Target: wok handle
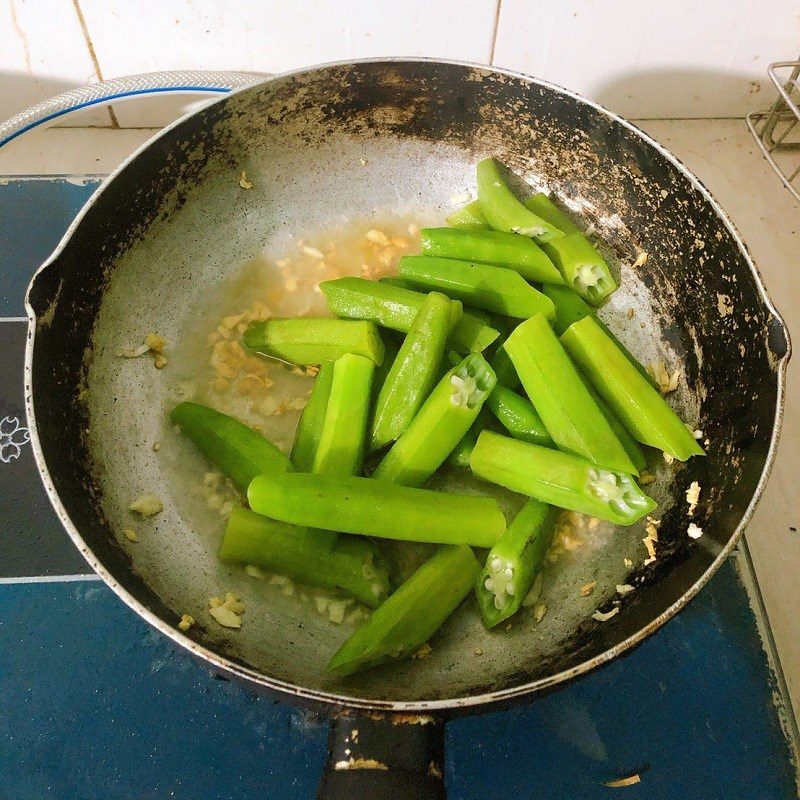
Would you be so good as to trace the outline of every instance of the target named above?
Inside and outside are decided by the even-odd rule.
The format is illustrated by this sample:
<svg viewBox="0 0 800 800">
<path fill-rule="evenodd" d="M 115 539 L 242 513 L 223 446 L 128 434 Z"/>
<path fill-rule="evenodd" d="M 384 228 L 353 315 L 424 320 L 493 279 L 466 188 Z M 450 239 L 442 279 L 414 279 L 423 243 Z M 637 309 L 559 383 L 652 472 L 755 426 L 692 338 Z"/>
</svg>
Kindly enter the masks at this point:
<svg viewBox="0 0 800 800">
<path fill-rule="evenodd" d="M 316 800 L 447 800 L 443 776 L 444 758 L 444 724 L 441 719 L 416 715 L 357 715 L 343 714 L 333 719 L 330 728 L 327 759 Z"/>
</svg>

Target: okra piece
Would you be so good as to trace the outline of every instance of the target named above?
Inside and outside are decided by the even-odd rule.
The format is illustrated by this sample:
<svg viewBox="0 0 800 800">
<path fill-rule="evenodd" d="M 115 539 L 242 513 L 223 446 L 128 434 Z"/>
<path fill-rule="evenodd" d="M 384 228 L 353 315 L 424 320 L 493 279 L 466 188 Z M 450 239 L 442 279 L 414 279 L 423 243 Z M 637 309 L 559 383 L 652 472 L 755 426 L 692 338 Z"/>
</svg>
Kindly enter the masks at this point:
<svg viewBox="0 0 800 800">
<path fill-rule="evenodd" d="M 542 248 L 561 273 L 565 283 L 594 305 L 598 305 L 618 288 L 606 262 L 589 240 L 574 223 L 543 194 L 537 194 L 525 203 L 526 207 L 541 215 L 565 234 L 562 238 L 543 243 Z"/>
<path fill-rule="evenodd" d="M 703 450 L 688 429 L 659 393 L 631 364 L 624 354 L 591 317 L 585 317 L 568 328 L 561 338 L 570 355 L 625 426 L 638 441 L 661 450 L 683 462 L 694 455 L 703 455 Z"/>
<path fill-rule="evenodd" d="M 477 163 L 477 179 L 478 199 L 481 210 L 490 226 L 498 230 L 532 237 L 541 243 L 564 237 L 562 232 L 526 207 L 512 191 L 509 187 L 501 167 L 494 159 L 490 158 Z"/>
<path fill-rule="evenodd" d="M 322 364 L 307 402 L 301 414 L 295 434 L 294 443 L 291 452 L 291 461 L 297 471 L 306 472 L 311 470 L 319 444 L 323 428 L 333 377 L 334 362 L 327 361 Z"/>
<path fill-rule="evenodd" d="M 378 364 L 382 362 L 384 352 L 383 343 L 373 322 L 361 320 L 346 320 L 327 318 L 289 318 L 263 321 L 251 323 L 245 331 L 242 340 L 245 347 L 260 354 L 287 362 L 303 365 L 317 365 L 329 360 L 334 361 L 343 355 L 351 353 L 363 356 Z"/>
<path fill-rule="evenodd" d="M 560 284 L 564 283 L 562 276 L 544 251 L 530 237 L 484 228 L 427 228 L 420 231 L 422 251 L 424 255 L 485 263 L 508 268 L 517 272 L 528 281 Z"/>
<path fill-rule="evenodd" d="M 372 386 L 373 403 L 376 400 L 398 353 L 402 342 L 399 336 L 394 331 L 386 331 L 381 335 L 384 342 L 384 358 L 382 364 L 376 367 L 373 377 Z"/>
<path fill-rule="evenodd" d="M 589 305 L 573 290 L 564 286 L 547 285 L 543 287 L 543 291 L 554 303 L 556 314 L 552 327 L 559 336 L 563 334 L 569 326 L 575 322 L 588 316 L 592 317 L 602 329 L 625 355 L 631 363 L 651 384 L 655 385 L 653 378 L 649 375 L 645 369 L 610 330 Z"/>
<path fill-rule="evenodd" d="M 330 660 L 326 669 L 342 677 L 376 666 L 390 659 L 400 659 L 411 655 L 434 634 L 468 594 L 480 570 L 480 566 L 470 548 L 465 546 L 451 546 L 442 548 L 420 567 L 359 627 L 350 636 Z"/>
<path fill-rule="evenodd" d="M 245 493 L 253 477 L 264 473 L 285 472 L 291 469 L 290 461 L 284 453 L 260 434 L 238 420 L 202 404 L 186 401 L 175 406 L 170 413 L 171 421 L 180 427 L 182 433 L 190 439 L 203 455 Z"/>
<path fill-rule="evenodd" d="M 485 216 L 482 211 L 478 200 L 474 200 L 462 208 L 454 212 L 446 220 L 447 224 L 453 227 L 488 227 L 488 223 Z"/>
<path fill-rule="evenodd" d="M 460 300 L 465 304 L 500 314 L 524 319 L 543 312 L 548 318 L 554 318 L 555 310 L 551 300 L 525 281 L 517 272 L 497 266 L 421 255 L 423 256 L 402 256 L 399 263 L 399 275 L 417 286 L 440 291 L 453 298 Z"/>
<path fill-rule="evenodd" d="M 385 380 L 376 403 L 370 438 L 370 450 L 376 450 L 397 439 L 407 430 L 439 375 L 446 344 L 453 321 L 452 308 L 453 302 L 443 294 L 432 292 L 426 296 L 416 317 Z M 457 303 L 460 312 L 461 303 Z"/>
<path fill-rule="evenodd" d="M 537 193 L 527 199 L 524 203 L 527 208 L 552 225 L 561 231 L 566 235 L 582 232 L 581 228 L 573 222 L 571 218 L 565 213 L 554 203 L 550 199 L 545 193 Z"/>
<path fill-rule="evenodd" d="M 218 553 L 220 559 L 227 563 L 250 564 L 283 574 L 307 584 L 343 590 L 364 604 L 374 608 L 384 600 L 389 592 L 388 570 L 375 545 L 369 540 L 347 537 L 340 538 L 333 546 L 316 536 L 316 532 L 267 518 L 242 507 L 235 507 L 230 515 Z"/>
<path fill-rule="evenodd" d="M 519 326 L 503 344 L 514 364 L 526 393 L 540 416 L 549 435 L 559 448 L 582 456 L 597 466 L 618 472 L 638 474 L 636 467 L 593 399 L 581 376 L 544 317 L 537 315 Z"/>
<path fill-rule="evenodd" d="M 425 401 L 407 429 L 394 444 L 376 468 L 373 478 L 409 486 L 420 486 L 438 469 L 466 434 L 479 414 L 484 401 L 495 387 L 495 376 L 485 359 L 479 353 L 472 353 L 445 374 Z"/>
<path fill-rule="evenodd" d="M 636 474 L 642 473 L 646 466 L 646 457 L 640 445 L 623 424 L 619 418 L 591 385 L 586 385 L 601 412 L 608 422 L 612 430 L 624 448 L 637 470 Z"/>
<path fill-rule="evenodd" d="M 492 628 L 517 612 L 542 568 L 545 555 L 553 537 L 558 509 L 531 497 L 516 515 L 498 542 L 491 550 L 476 584 L 476 595 L 485 626 Z"/>
<path fill-rule="evenodd" d="M 554 447 L 554 443 L 539 415 L 529 399 L 498 383 L 486 401 L 486 405 L 494 414 L 503 426 L 516 438 L 546 447 Z"/>
<path fill-rule="evenodd" d="M 390 280 L 372 281 L 356 277 L 346 277 L 321 283 L 320 287 L 326 297 L 331 311 L 339 316 L 370 321 L 380 326 L 407 333 L 420 309 L 426 294 L 399 286 Z M 449 345 L 460 352 L 482 351 L 498 338 L 498 332 L 472 314 L 464 313 L 454 324 L 449 337 Z"/>
<path fill-rule="evenodd" d="M 504 347 L 501 345 L 489 360 L 490 365 L 494 371 L 497 379 L 497 383 L 507 387 L 513 389 L 520 385 L 520 381 L 510 357 Z"/>
<path fill-rule="evenodd" d="M 631 476 L 603 469 L 578 456 L 528 443 L 484 430 L 479 436 L 470 458 L 471 470 L 479 477 L 554 506 L 593 516 L 620 525 L 630 525 L 657 507 L 656 502 L 642 491 Z M 285 480 L 284 476 L 273 478 L 257 478 L 255 482 L 266 480 Z"/>
<path fill-rule="evenodd" d="M 347 353 L 334 362 L 332 382 L 319 442 L 312 467 L 312 472 L 335 476 L 359 474 L 362 468 L 370 414 L 372 381 L 375 365 L 371 360 L 363 356 Z"/>
<path fill-rule="evenodd" d="M 491 547 L 505 529 L 505 520 L 497 502 L 491 498 L 459 495 L 403 486 L 372 478 L 331 476 L 301 473 L 285 473 L 280 476 L 259 476 L 251 482 L 248 492 L 249 505 L 257 513 L 297 525 L 389 539 L 447 544 L 466 544 L 478 547 Z"/>
<path fill-rule="evenodd" d="M 469 468 L 469 461 L 472 450 L 474 448 L 478 435 L 472 426 L 455 447 L 448 458 L 447 463 L 453 466 L 464 468 Z"/>
</svg>

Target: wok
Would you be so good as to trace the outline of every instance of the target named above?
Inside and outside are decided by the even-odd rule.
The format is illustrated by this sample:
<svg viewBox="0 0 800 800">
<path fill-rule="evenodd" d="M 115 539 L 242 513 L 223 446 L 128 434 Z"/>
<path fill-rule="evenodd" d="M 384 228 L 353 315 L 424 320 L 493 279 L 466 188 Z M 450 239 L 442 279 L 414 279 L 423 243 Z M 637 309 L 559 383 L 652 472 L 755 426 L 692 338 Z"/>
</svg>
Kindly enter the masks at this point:
<svg viewBox="0 0 800 800">
<path fill-rule="evenodd" d="M 32 281 L 26 300 L 30 323 L 25 379 L 29 422 L 36 459 L 52 503 L 75 544 L 111 588 L 149 623 L 218 672 L 301 705 L 324 709 L 335 718 L 321 796 L 442 797 L 442 718 L 516 702 L 575 678 L 630 649 L 680 610 L 702 587 L 737 543 L 768 476 L 781 418 L 789 337 L 735 228 L 701 182 L 662 147 L 626 121 L 568 91 L 519 74 L 461 63 L 418 60 L 376 60 L 329 65 L 278 76 L 232 94 L 176 123 L 145 145 L 105 181 Z M 340 682 L 326 676 L 322 666 L 348 633 L 271 585 L 219 564 L 215 556 L 221 525 L 192 491 L 204 468 L 200 457 L 171 433 L 165 411 L 173 402 L 189 331 L 199 332 L 209 297 L 259 251 L 297 231 L 380 214 L 412 214 L 439 221 L 453 206 L 449 199 L 474 185 L 474 164 L 495 154 L 537 189 L 548 189 L 597 232 L 623 284 L 600 314 L 640 360 L 679 364 L 684 378 L 671 398 L 686 422 L 702 432 L 708 454 L 677 468 L 659 465 L 651 492 L 661 504 L 658 559 L 645 568 L 642 527 L 595 531 L 578 553 L 549 568 L 541 599 L 550 610 L 538 626 L 527 608 L 507 631 L 486 633 L 469 599 L 435 638 L 428 659 L 398 663 Z M 245 624 L 235 634 L 215 625 L 206 612 L 208 598 L 230 589 L 246 598 Z M 158 495 L 166 505 L 134 546 L 123 537 L 130 501 L 145 491 Z M 172 347 L 166 370 L 154 370 L 149 360 L 120 359 L 117 352 L 157 331 Z M 696 479 L 703 489 L 694 520 L 704 532 L 695 543 L 687 537 L 685 490 Z M 616 616 L 603 623 L 590 618 L 595 607 L 609 608 L 618 582 L 635 584 Z M 185 634 L 176 624 L 187 611 L 199 621 Z M 576 589 L 596 579 L 593 596 L 582 598 Z M 254 188 L 244 192 L 238 181 L 244 168 Z M 632 269 L 639 253 L 649 254 L 645 265 Z"/>
</svg>

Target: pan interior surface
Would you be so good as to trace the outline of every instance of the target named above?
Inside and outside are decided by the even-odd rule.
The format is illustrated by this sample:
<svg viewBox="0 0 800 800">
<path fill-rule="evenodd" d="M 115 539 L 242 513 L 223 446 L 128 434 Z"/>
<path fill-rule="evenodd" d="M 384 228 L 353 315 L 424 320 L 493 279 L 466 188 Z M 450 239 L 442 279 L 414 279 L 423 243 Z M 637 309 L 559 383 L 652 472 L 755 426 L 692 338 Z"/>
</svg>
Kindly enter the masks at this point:
<svg viewBox="0 0 800 800">
<path fill-rule="evenodd" d="M 369 700 L 415 701 L 460 698 L 552 677 L 602 654 L 656 620 L 703 576 L 734 535 L 764 468 L 774 424 L 780 345 L 756 275 L 710 201 L 677 166 L 636 132 L 584 102 L 524 79 L 458 65 L 379 62 L 326 68 L 277 79 L 225 100 L 179 124 L 121 171 L 96 201 L 53 266 L 63 271 L 51 321 L 36 328 L 41 364 L 55 351 L 60 326 L 85 327 L 85 362 L 34 370 L 34 399 L 45 461 L 70 518 L 93 515 L 80 534 L 100 562 L 133 596 L 173 628 L 184 613 L 196 620 L 187 637 L 236 664 L 282 683 Z M 682 373 L 671 401 L 684 420 L 707 440 L 708 457 L 670 467 L 657 452 L 649 454 L 655 481 L 647 490 L 660 502 L 659 556 L 645 568 L 644 522 L 624 529 L 579 518 L 563 525 L 540 592 L 505 629 L 486 632 L 471 596 L 433 639 L 427 658 L 396 663 L 341 683 L 324 672 L 325 663 L 352 630 L 354 621 L 332 622 L 329 604 L 301 586 L 221 564 L 215 555 L 225 520 L 219 509 L 231 496 L 196 451 L 173 430 L 166 413 L 179 399 L 198 399 L 255 425 L 286 451 L 313 378 L 273 364 L 253 380 L 253 391 L 233 391 L 225 371 L 243 311 L 278 316 L 327 313 L 317 283 L 336 274 L 371 274 L 374 254 L 362 243 L 374 228 L 414 245 L 414 225 L 441 224 L 458 197 L 474 187 L 474 163 L 490 154 L 505 160 L 535 188 L 553 191 L 596 235 L 621 278 L 621 287 L 600 314 L 642 363 L 663 362 Z M 222 629 L 209 615 L 209 597 L 237 594 L 246 605 L 241 630 Z M 119 354 L 140 344 L 149 332 L 165 338 L 167 366 L 157 370 L 151 357 L 125 358 Z M 690 547 L 684 491 L 694 479 L 702 486 L 701 503 L 693 518 L 705 535 Z M 143 493 L 157 495 L 164 511 L 146 520 L 132 515 L 128 506 Z M 605 623 L 590 619 L 596 608 L 609 609 L 620 584 L 634 585 L 616 617 Z M 491 491 L 455 472 L 435 478 L 436 485 L 459 491 Z M 59 431 L 57 414 L 36 398 L 63 394 L 72 417 Z M 105 240 L 92 219 L 115 217 L 118 234 Z M 498 493 L 508 513 L 520 505 L 520 497 Z M 90 465 L 91 481 L 77 481 L 74 464 Z M 75 452 L 66 461 L 55 453 L 67 445 Z M 98 293 L 79 289 L 79 273 Z M 649 254 L 645 265 L 632 268 L 641 252 Z M 128 528 L 137 530 L 138 542 L 125 537 Z"/>
</svg>

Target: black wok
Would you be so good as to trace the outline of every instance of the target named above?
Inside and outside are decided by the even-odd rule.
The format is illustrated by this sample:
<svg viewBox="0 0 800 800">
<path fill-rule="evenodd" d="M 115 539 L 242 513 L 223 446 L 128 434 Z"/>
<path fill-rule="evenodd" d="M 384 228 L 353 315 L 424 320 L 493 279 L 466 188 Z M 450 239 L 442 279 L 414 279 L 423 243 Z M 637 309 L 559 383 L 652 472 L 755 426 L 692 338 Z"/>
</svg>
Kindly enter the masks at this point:
<svg viewBox="0 0 800 800">
<path fill-rule="evenodd" d="M 279 76 L 227 97 L 173 125 L 144 147 L 104 183 L 29 287 L 26 383 L 29 424 L 39 469 L 55 508 L 81 553 L 117 594 L 148 622 L 215 669 L 255 689 L 272 691 L 291 702 L 325 709 L 336 717 L 322 796 L 442 796 L 442 717 L 515 702 L 574 678 L 632 648 L 682 608 L 702 587 L 737 543 L 768 475 L 781 417 L 789 337 L 736 230 L 703 185 L 663 148 L 627 122 L 567 91 L 520 75 L 471 65 L 417 60 L 384 60 L 332 65 Z M 453 207 L 448 200 L 474 184 L 474 163 L 495 154 L 538 189 L 549 189 L 585 223 L 594 225 L 622 279 L 622 287 L 600 314 L 642 362 L 665 360 L 684 371 L 673 401 L 687 423 L 702 431 L 708 455 L 678 469 L 659 462 L 651 492 L 661 504 L 658 559 L 645 567 L 642 528 L 592 531 L 581 551 L 551 566 L 541 597 L 550 610 L 538 626 L 527 608 L 509 631 L 487 634 L 468 600 L 434 640 L 430 658 L 392 665 L 346 682 L 333 682 L 321 667 L 347 633 L 274 586 L 218 564 L 214 554 L 221 525 L 194 491 L 203 463 L 169 428 L 164 410 L 177 398 L 188 331 L 199 331 L 208 299 L 255 254 L 288 234 L 380 214 L 408 214 L 439 221 Z M 215 625 L 206 613 L 208 597 L 228 589 L 243 595 L 248 609 L 241 632 L 232 633 Z M 131 500 L 145 491 L 157 494 L 166 506 L 133 545 L 124 538 Z M 156 371 L 149 359 L 120 359 L 117 354 L 152 330 L 167 338 L 169 365 Z M 688 539 L 684 491 L 696 479 L 703 489 L 694 521 L 704 530 L 697 542 Z M 595 607 L 610 608 L 616 583 L 637 585 L 607 623 L 590 618 Z M 277 438 L 297 418 L 267 420 Z M 199 621 L 185 634 L 176 625 L 187 611 Z M 595 579 L 593 596 L 581 598 L 576 588 Z M 244 168 L 254 188 L 244 191 L 238 180 Z M 275 311 L 297 312 L 296 298 Z M 642 252 L 649 254 L 645 266 L 630 267 Z M 322 307 L 310 293 L 309 311 Z"/>
</svg>

